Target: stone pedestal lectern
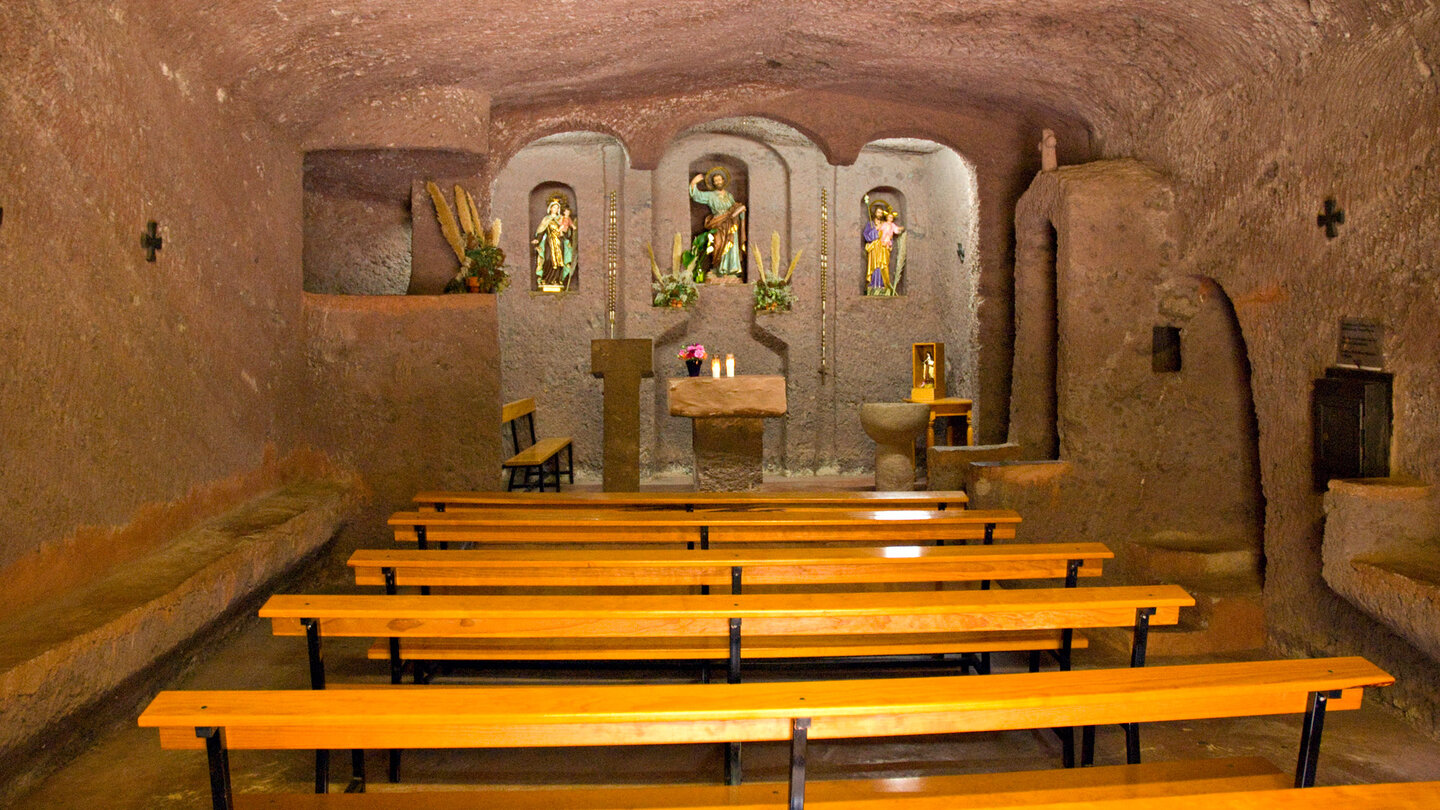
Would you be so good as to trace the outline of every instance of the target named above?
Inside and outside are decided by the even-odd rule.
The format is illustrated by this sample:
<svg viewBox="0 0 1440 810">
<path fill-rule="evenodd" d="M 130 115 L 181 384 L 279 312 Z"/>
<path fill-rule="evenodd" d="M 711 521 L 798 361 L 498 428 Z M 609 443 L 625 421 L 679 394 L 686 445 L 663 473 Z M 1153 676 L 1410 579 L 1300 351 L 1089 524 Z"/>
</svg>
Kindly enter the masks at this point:
<svg viewBox="0 0 1440 810">
<path fill-rule="evenodd" d="M 639 491 L 639 391 L 641 378 L 653 376 L 653 345 L 651 339 L 594 339 L 592 343 L 592 374 L 603 379 L 603 490 L 607 492 Z"/>
<path fill-rule="evenodd" d="M 669 379 L 669 409 L 671 416 L 692 417 L 695 460 L 694 480 L 696 489 L 702 491 L 743 491 L 756 488 L 762 483 L 763 419 L 782 416 L 787 412 L 786 381 L 782 375 L 747 375 L 721 378 L 707 377 Z"/>
</svg>

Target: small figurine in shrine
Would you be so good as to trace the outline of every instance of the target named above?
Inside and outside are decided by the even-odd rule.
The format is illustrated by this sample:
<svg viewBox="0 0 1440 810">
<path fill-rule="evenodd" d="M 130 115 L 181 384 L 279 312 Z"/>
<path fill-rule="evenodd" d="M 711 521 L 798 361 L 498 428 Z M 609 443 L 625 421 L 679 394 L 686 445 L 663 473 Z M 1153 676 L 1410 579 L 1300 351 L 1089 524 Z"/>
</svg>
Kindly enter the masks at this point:
<svg viewBox="0 0 1440 810">
<path fill-rule="evenodd" d="M 547 201 L 547 213 L 541 220 L 532 241 L 536 254 L 536 265 L 535 272 L 540 290 L 558 292 L 567 288 L 575 267 L 575 244 L 576 222 L 563 194 L 554 194 Z"/>
<path fill-rule="evenodd" d="M 867 260 L 867 295 L 888 296 L 895 295 L 895 288 L 890 279 L 890 262 L 892 249 L 897 235 L 904 232 L 904 227 L 895 222 L 897 214 L 887 202 L 879 200 L 869 206 L 870 219 L 862 231 Z"/>
<path fill-rule="evenodd" d="M 726 277 L 738 278 L 742 273 L 746 243 L 746 206 L 738 202 L 727 188 L 731 174 L 723 167 L 717 165 L 704 174 L 696 174 L 690 183 L 689 194 L 692 200 L 708 207 L 710 214 L 704 221 L 705 231 L 696 237 L 692 248 L 698 256 L 709 256 L 709 260 L 700 262 L 697 280 L 707 271 L 722 279 Z M 703 179 L 710 188 L 703 190 L 698 187 Z"/>
</svg>

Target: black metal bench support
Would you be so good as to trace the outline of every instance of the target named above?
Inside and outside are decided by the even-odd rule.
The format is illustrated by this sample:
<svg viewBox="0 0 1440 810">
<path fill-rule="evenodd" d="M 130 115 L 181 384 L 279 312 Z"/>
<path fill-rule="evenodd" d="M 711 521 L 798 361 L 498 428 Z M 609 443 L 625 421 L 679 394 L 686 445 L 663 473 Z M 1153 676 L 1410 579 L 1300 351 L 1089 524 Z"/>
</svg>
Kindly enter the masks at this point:
<svg viewBox="0 0 1440 810">
<path fill-rule="evenodd" d="M 794 718 L 792 724 L 790 763 L 789 796 L 788 803 L 789 810 L 802 810 L 804 803 L 807 761 L 808 733 L 811 722 L 809 718 Z"/>
<path fill-rule="evenodd" d="M 1314 785 L 1326 709 L 1329 699 L 1340 698 L 1341 690 L 1311 692 L 1303 724 L 1295 780 L 1295 787 L 1300 788 L 1310 787 Z"/>
<path fill-rule="evenodd" d="M 234 806 L 228 752 L 225 743 L 225 733 L 223 728 L 213 727 L 196 727 L 196 736 L 205 740 L 213 810 L 233 810 Z"/>
</svg>

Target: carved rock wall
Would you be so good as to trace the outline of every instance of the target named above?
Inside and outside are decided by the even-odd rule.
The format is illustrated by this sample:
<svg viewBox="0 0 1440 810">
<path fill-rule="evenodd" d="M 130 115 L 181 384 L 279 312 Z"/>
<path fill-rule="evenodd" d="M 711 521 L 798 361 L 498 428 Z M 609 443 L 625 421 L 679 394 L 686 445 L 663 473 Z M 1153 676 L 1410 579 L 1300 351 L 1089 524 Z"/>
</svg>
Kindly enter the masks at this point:
<svg viewBox="0 0 1440 810">
<path fill-rule="evenodd" d="M 1272 643 L 1287 654 L 1363 654 L 1397 676 L 1398 686 L 1379 692 L 1424 726 L 1440 732 L 1440 676 L 1432 661 L 1330 590 L 1321 576 L 1322 496 L 1311 488 L 1310 386 L 1335 361 L 1341 317 L 1374 318 L 1385 325 L 1386 370 L 1396 374 L 1391 474 L 1433 484 L 1440 461 L 1440 381 L 1440 331 L 1435 328 L 1440 290 L 1440 210 L 1433 203 L 1440 185 L 1440 89 L 1435 42 L 1440 42 L 1440 10 L 1427 3 L 1380 7 L 1311 3 L 1316 16 L 1299 55 L 1277 59 L 1269 70 L 1181 104 L 1135 111 L 1124 125 L 1106 129 L 1101 138 L 1106 154 L 1138 156 L 1170 177 L 1185 231 L 1182 268 L 1217 280 L 1233 298 L 1252 368 L 1265 508 L 1266 612 Z M 1327 240 L 1315 221 L 1324 199 L 1332 195 L 1347 213 L 1338 238 Z"/>
<path fill-rule="evenodd" d="M 70 535 L 77 526 L 126 524 L 143 504 L 175 502 L 194 488 L 259 467 L 270 440 L 284 447 L 303 408 L 295 348 L 300 331 L 301 188 L 299 151 L 268 123 L 157 40 L 135 19 L 114 8 L 77 12 L 69 3 L 0 3 L 0 186 L 6 190 L 0 236 L 0 333 L 6 364 L 0 395 L 0 565 Z M 155 264 L 145 262 L 139 239 L 148 219 L 158 221 L 164 245 Z"/>
</svg>

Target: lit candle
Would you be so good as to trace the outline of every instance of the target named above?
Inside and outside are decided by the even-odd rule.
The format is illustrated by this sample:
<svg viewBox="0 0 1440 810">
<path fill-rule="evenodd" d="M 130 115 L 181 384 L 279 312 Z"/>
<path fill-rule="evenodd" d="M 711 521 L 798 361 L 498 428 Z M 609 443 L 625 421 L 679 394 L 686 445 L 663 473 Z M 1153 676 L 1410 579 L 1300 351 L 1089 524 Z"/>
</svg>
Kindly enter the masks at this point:
<svg viewBox="0 0 1440 810">
<path fill-rule="evenodd" d="M 725 359 L 726 377 L 734 377 L 735 364 L 734 354 L 727 354 Z"/>
<path fill-rule="evenodd" d="M 720 364 L 720 360 L 717 358 L 713 358 L 711 365 L 712 377 L 717 378 L 721 377 Z"/>
</svg>

